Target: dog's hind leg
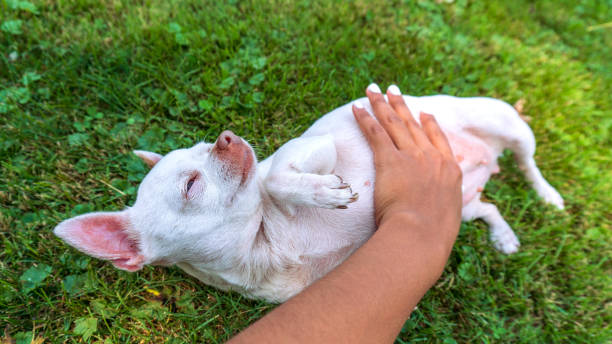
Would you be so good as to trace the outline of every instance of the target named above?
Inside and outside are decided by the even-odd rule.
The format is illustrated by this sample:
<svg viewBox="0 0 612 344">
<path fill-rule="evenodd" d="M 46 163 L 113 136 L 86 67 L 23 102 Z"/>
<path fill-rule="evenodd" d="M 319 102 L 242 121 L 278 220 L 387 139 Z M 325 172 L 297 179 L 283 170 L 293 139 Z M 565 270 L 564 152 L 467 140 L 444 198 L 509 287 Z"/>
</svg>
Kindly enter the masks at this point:
<svg viewBox="0 0 612 344">
<path fill-rule="evenodd" d="M 464 111 L 463 115 L 465 124 L 464 129 L 473 132 L 501 152 L 505 148 L 512 150 L 520 169 L 524 172 L 526 179 L 530 181 L 534 189 L 545 202 L 552 204 L 562 210 L 564 206 L 563 200 L 559 193 L 545 180 L 537 166 L 534 157 L 536 142 L 532 131 L 527 124 L 521 118 L 516 110 L 508 104 L 499 100 L 488 98 L 478 98 L 470 101 L 480 105 L 472 108 L 473 112 Z"/>
<path fill-rule="evenodd" d="M 513 230 L 504 219 L 495 205 L 489 203 L 485 203 L 476 198 L 472 201 L 463 207 L 462 214 L 462 220 L 467 221 L 479 218 L 486 222 L 489 226 L 490 239 L 496 249 L 506 254 L 517 252 L 520 245 L 519 241 Z"/>
<path fill-rule="evenodd" d="M 532 130 L 528 130 L 528 135 L 524 135 L 520 140 L 512 141 L 509 148 L 514 152 L 514 156 L 520 169 L 524 172 L 526 179 L 530 181 L 537 194 L 547 203 L 551 204 L 560 209 L 564 209 L 564 202 L 561 196 L 545 179 L 542 175 L 534 160 L 535 146 L 535 140 L 531 131 Z"/>
</svg>

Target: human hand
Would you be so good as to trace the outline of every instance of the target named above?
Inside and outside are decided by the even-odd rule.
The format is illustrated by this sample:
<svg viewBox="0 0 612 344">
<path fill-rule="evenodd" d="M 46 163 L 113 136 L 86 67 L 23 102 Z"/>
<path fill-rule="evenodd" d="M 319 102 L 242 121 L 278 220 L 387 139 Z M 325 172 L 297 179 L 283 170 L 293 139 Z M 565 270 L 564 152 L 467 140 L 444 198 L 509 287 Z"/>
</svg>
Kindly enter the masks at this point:
<svg viewBox="0 0 612 344">
<path fill-rule="evenodd" d="M 457 235 L 461 219 L 462 193 L 461 189 L 462 173 L 455 160 L 446 137 L 431 114 L 420 113 L 420 126 L 406 105 L 399 89 L 394 84 L 387 89 L 388 104 L 376 84 L 371 84 L 366 92 L 378 122 L 356 101 L 353 106 L 353 113 L 373 152 L 376 175 L 374 199 L 376 221 L 379 227 L 390 218 L 400 215 L 409 217 L 415 228 L 423 229 L 422 238 L 433 243 L 441 244 L 450 252 Z M 438 231 L 427 230 L 431 228 L 444 230 Z"/>
</svg>

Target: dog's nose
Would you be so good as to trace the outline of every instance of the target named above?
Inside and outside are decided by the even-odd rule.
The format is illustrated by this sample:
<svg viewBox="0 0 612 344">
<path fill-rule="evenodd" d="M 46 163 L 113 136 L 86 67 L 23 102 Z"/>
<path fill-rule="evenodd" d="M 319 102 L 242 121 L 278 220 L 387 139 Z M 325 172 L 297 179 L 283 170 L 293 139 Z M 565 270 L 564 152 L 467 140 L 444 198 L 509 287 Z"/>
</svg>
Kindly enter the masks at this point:
<svg viewBox="0 0 612 344">
<path fill-rule="evenodd" d="M 232 144 L 238 143 L 240 140 L 240 138 L 236 136 L 232 131 L 226 130 L 221 133 L 217 140 L 216 145 L 218 149 L 223 150 L 228 149 L 228 147 Z"/>
</svg>

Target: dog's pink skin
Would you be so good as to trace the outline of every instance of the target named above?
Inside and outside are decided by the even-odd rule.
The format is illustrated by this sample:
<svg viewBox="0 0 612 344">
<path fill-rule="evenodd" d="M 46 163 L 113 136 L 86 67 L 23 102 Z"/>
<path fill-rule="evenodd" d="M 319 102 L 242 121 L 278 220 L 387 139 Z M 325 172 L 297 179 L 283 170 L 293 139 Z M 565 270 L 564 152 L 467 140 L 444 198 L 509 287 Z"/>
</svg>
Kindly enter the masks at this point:
<svg viewBox="0 0 612 344">
<path fill-rule="evenodd" d="M 463 192 L 463 204 L 466 205 L 472 201 L 480 193 L 479 186 L 483 186 L 486 183 L 497 166 L 496 157 L 495 153 L 483 140 L 472 134 L 468 133 L 459 134 L 451 131 L 446 131 L 447 137 L 464 175 L 463 182 L 464 189 Z M 485 160 L 486 164 L 482 163 Z"/>
<path fill-rule="evenodd" d="M 241 184 L 243 184 L 248 178 L 253 166 L 255 160 L 251 148 L 240 138 L 236 136 L 233 132 L 226 130 L 218 138 L 212 150 L 212 154 L 219 160 L 225 163 L 228 169 L 234 174 L 239 174 L 241 177 Z"/>
<path fill-rule="evenodd" d="M 175 264 L 204 282 L 222 289 L 233 289 L 247 296 L 281 302 L 294 295 L 344 260 L 370 237 L 375 229 L 373 210 L 374 171 L 371 151 L 352 115 L 350 103 L 322 117 L 301 136 L 288 142 L 270 157 L 256 165 L 254 152 L 245 141 L 230 132 L 223 132 L 215 144 L 201 143 L 190 148 L 173 151 L 162 158 L 154 153 L 140 151 L 138 155 L 154 166 L 140 185 L 136 202 L 132 207 L 118 213 L 93 213 L 66 220 L 56 227 L 55 233 L 71 245 L 95 257 L 110 260 L 119 268 L 133 271 L 145 264 Z M 461 98 L 440 95 L 424 97 L 403 96 L 413 114 L 432 113 L 446 134 L 463 172 L 463 220 L 481 218 L 489 224 L 492 243 L 505 254 L 515 252 L 519 245 L 518 240 L 495 206 L 480 201 L 480 193 L 491 174 L 498 171 L 497 159 L 505 148 L 511 149 L 520 167 L 539 195 L 547 202 L 563 208 L 563 199 L 543 178 L 534 161 L 535 141 L 532 132 L 512 107 L 501 101 L 489 98 Z M 372 113 L 367 98 L 359 100 Z M 125 242 L 137 243 L 137 249 Z M 188 187 L 195 174 L 198 178 Z"/>
<path fill-rule="evenodd" d="M 99 213 L 84 215 L 64 223 L 64 225 L 56 229 L 56 234 L 61 233 L 63 238 L 70 244 L 78 248 L 82 251 L 97 258 L 109 260 L 118 268 L 130 271 L 136 271 L 142 268 L 145 258 L 139 253 L 137 234 L 129 231 L 129 220 L 126 213 Z"/>
</svg>

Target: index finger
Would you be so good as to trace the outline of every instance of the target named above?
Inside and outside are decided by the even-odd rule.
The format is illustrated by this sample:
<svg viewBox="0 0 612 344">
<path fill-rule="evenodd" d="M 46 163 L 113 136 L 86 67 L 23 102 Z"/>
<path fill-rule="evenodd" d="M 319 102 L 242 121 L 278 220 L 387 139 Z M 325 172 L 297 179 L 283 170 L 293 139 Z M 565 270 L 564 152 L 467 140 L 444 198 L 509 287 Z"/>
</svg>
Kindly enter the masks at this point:
<svg viewBox="0 0 612 344">
<path fill-rule="evenodd" d="M 387 156 L 397 150 L 393 142 L 385 130 L 365 109 L 363 105 L 358 100 L 353 103 L 352 109 L 354 116 L 362 132 L 366 138 L 374 154 L 375 159 L 380 159 L 381 156 Z"/>
</svg>

